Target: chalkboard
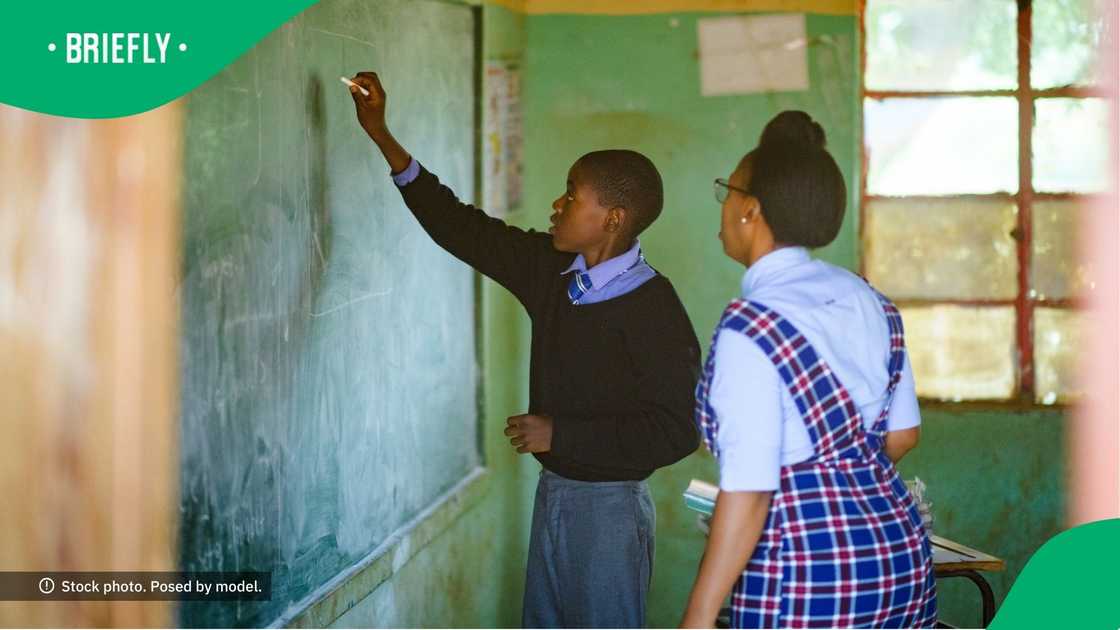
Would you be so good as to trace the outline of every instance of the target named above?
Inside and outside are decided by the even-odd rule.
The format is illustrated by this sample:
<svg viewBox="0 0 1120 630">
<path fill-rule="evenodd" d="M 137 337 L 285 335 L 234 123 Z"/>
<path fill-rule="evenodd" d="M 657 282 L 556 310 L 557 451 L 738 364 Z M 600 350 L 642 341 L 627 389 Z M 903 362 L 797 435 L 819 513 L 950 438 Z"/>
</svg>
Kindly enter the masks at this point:
<svg viewBox="0 0 1120 630">
<path fill-rule="evenodd" d="M 467 200 L 474 197 L 476 78 L 475 15 L 469 7 L 441 2 L 326 0 L 290 21 L 188 97 L 185 137 L 181 303 L 181 491 L 180 564 L 185 571 L 271 570 L 272 601 L 183 604 L 180 623 L 190 626 L 266 625 L 328 580 L 354 564 L 478 465 L 474 288 L 473 272 L 431 243 L 405 207 L 378 152 L 358 126 L 349 92 L 338 79 L 361 70 L 378 70 L 389 93 L 389 119 L 396 136 L 422 161 Z"/>
</svg>

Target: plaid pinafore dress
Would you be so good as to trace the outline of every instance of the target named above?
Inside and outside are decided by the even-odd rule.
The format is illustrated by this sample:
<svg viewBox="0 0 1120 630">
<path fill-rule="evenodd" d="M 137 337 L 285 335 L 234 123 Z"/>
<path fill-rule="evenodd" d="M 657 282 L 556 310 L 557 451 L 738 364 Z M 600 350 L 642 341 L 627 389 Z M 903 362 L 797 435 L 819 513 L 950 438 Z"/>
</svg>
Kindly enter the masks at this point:
<svg viewBox="0 0 1120 630">
<path fill-rule="evenodd" d="M 902 321 L 898 311 L 888 299 L 876 292 L 887 315 L 890 333 L 889 385 L 885 404 L 871 431 L 866 431 L 859 411 L 848 392 L 806 339 L 788 320 L 759 302 L 733 300 L 721 318 L 697 392 L 696 419 L 709 450 L 719 458 L 718 419 L 707 399 L 715 364 L 714 343 L 722 328 L 740 332 L 754 341 L 775 365 L 803 418 L 816 452 L 809 460 L 781 468 L 780 488 L 775 491 L 763 532 L 753 554 L 732 592 L 732 628 L 824 627 L 933 627 L 936 616 L 935 582 L 930 542 L 913 500 L 891 462 L 882 451 L 888 411 L 905 361 Z"/>
</svg>

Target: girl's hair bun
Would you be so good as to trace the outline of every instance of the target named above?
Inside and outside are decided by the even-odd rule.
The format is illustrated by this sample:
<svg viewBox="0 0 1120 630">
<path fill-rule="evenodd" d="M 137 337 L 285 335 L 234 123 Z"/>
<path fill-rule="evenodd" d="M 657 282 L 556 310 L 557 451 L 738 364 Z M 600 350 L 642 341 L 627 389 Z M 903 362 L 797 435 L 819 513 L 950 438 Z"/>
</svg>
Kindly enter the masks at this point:
<svg viewBox="0 0 1120 630">
<path fill-rule="evenodd" d="M 785 148 L 809 150 L 814 149 L 824 149 L 826 144 L 826 136 L 823 128 L 804 111 L 787 110 L 780 113 L 771 120 L 763 130 L 759 140 L 759 148 L 774 147 L 780 146 Z"/>
<path fill-rule="evenodd" d="M 741 164 L 749 162 L 748 191 L 759 200 L 762 215 L 778 243 L 816 248 L 829 244 L 836 238 L 842 226 L 847 197 L 846 187 L 840 169 L 825 147 L 825 131 L 803 111 L 783 111 L 772 119 L 762 132 L 758 147 L 742 159 Z"/>
</svg>

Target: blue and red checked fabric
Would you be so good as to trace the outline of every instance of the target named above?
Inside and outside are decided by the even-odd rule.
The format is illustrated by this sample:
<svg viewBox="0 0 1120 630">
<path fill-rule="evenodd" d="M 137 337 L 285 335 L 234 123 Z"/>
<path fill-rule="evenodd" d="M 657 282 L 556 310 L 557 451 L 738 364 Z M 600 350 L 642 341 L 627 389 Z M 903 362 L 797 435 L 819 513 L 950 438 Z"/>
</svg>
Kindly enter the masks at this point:
<svg viewBox="0 0 1120 630">
<path fill-rule="evenodd" d="M 722 329 L 736 330 L 752 339 L 773 362 L 802 416 L 816 451 L 810 459 L 781 469 L 780 487 L 774 494 L 765 526 L 753 555 L 732 592 L 732 627 L 744 628 L 811 627 L 933 627 L 936 620 L 936 600 L 931 545 L 913 500 L 882 447 L 889 407 L 906 358 L 901 316 L 888 299 L 877 293 L 888 319 L 891 338 L 887 400 L 871 431 L 866 431 L 859 411 L 848 392 L 807 340 L 787 319 L 760 303 L 741 300 L 731 302 L 717 327 L 712 344 Z M 697 390 L 696 419 L 708 448 L 719 458 L 718 418 L 707 400 L 716 358 L 711 351 Z"/>
</svg>

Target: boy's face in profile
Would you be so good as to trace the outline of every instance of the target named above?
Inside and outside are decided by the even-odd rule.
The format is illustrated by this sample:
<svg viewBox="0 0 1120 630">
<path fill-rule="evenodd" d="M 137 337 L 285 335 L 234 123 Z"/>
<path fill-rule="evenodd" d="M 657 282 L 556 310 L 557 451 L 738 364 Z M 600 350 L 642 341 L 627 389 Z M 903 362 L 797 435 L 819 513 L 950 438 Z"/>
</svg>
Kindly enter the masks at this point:
<svg viewBox="0 0 1120 630">
<path fill-rule="evenodd" d="M 606 208 L 600 205 L 597 192 L 581 173 L 580 163 L 577 161 L 570 169 L 568 173 L 565 192 L 553 202 L 552 207 L 554 211 L 550 218 L 553 226 L 548 229 L 553 238 L 553 247 L 561 252 L 581 253 L 599 246 L 608 239 L 609 233 L 607 229 L 612 212 L 621 214 L 621 210 Z M 622 216 L 613 218 L 616 224 Z"/>
</svg>

